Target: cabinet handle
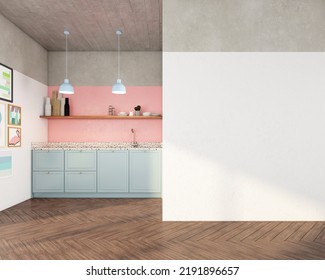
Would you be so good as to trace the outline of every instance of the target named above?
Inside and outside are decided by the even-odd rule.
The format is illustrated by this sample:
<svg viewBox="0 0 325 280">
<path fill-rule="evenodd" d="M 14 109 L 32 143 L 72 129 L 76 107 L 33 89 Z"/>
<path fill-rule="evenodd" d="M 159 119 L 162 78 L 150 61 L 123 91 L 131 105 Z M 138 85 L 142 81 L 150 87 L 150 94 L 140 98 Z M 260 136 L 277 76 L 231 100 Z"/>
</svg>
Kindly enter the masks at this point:
<svg viewBox="0 0 325 280">
<path fill-rule="evenodd" d="M 47 174 L 50 174 L 50 172 L 47 172 Z"/>
<path fill-rule="evenodd" d="M 82 172 L 79 172 L 79 174 L 82 174 Z"/>
</svg>

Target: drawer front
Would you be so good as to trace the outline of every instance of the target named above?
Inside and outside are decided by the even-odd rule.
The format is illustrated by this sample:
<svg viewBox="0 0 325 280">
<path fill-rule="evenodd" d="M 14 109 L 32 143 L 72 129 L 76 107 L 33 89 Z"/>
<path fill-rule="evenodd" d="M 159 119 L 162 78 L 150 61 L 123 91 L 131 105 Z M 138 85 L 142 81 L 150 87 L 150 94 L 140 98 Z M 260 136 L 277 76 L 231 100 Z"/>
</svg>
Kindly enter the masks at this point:
<svg viewBox="0 0 325 280">
<path fill-rule="evenodd" d="M 65 192 L 96 192 L 96 172 L 66 172 L 65 175 Z"/>
<path fill-rule="evenodd" d="M 97 164 L 98 172 L 98 192 L 112 192 L 116 193 L 121 192 L 128 192 L 128 151 L 98 151 L 98 166 Z"/>
<path fill-rule="evenodd" d="M 36 171 L 63 171 L 64 169 L 64 151 L 33 151 L 33 170 Z"/>
<path fill-rule="evenodd" d="M 130 192 L 146 192 L 150 193 L 155 192 L 161 192 L 161 151 L 130 151 Z"/>
<path fill-rule="evenodd" d="M 33 172 L 33 192 L 55 192 L 53 193 L 60 192 L 64 192 L 64 173 L 62 172 Z"/>
<path fill-rule="evenodd" d="M 89 151 L 81 150 L 79 151 L 66 151 L 66 155 L 65 156 L 66 162 L 65 166 L 66 170 L 92 170 L 96 171 L 96 151 Z"/>
</svg>

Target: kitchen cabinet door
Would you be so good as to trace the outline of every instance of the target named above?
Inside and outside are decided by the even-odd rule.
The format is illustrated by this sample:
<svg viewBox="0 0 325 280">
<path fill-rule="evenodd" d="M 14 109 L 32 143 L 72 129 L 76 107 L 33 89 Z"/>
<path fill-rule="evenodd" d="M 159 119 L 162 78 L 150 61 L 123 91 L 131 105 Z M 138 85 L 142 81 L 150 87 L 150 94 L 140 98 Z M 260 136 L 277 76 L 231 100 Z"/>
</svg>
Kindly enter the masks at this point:
<svg viewBox="0 0 325 280">
<path fill-rule="evenodd" d="M 35 193 L 39 192 L 48 193 L 53 193 L 64 192 L 64 173 L 62 172 L 33 172 L 33 192 Z"/>
<path fill-rule="evenodd" d="M 95 171 L 96 169 L 96 151 L 86 150 L 81 150 L 77 151 L 66 151 L 65 158 L 65 170 L 70 171 L 76 171 L 74 170 L 82 171 L 80 170 L 89 171 Z"/>
<path fill-rule="evenodd" d="M 66 172 L 65 175 L 65 192 L 96 192 L 96 172 Z"/>
<path fill-rule="evenodd" d="M 59 151 L 55 150 L 51 151 L 47 150 L 48 151 L 36 150 L 38 151 L 33 151 L 33 171 L 63 171 L 64 169 L 64 151 Z"/>
<path fill-rule="evenodd" d="M 140 151 L 130 151 L 130 192 L 135 193 L 148 193 L 161 192 L 161 151 L 144 150 Z"/>
<path fill-rule="evenodd" d="M 98 192 L 124 193 L 128 192 L 128 151 L 98 151 L 98 161 L 97 165 L 98 171 Z"/>
</svg>

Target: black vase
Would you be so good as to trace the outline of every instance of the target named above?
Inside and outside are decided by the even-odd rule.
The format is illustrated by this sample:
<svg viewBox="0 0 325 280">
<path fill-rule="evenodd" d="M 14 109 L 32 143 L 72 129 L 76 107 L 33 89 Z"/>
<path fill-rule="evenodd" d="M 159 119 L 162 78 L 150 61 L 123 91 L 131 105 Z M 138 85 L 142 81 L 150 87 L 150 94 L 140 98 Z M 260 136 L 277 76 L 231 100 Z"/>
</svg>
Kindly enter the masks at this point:
<svg viewBox="0 0 325 280">
<path fill-rule="evenodd" d="M 70 116 L 70 111 L 69 98 L 65 98 L 64 112 L 64 116 Z"/>
</svg>

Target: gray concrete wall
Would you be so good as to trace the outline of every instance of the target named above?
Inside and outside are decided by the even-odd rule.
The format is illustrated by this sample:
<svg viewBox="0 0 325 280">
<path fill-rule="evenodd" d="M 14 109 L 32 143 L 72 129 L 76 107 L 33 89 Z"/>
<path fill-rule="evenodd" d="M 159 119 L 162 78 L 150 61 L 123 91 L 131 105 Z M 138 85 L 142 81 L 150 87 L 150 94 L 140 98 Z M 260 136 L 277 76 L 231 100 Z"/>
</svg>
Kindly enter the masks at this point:
<svg viewBox="0 0 325 280">
<path fill-rule="evenodd" d="M 117 52 L 68 52 L 68 76 L 73 86 L 109 86 L 113 85 L 117 78 Z M 128 86 L 158 86 L 162 85 L 162 52 L 121 52 L 121 77 L 124 84 Z M 65 76 L 65 52 L 55 52 L 51 51 L 49 54 L 49 86 L 56 86 L 62 83 Z"/>
<path fill-rule="evenodd" d="M 163 5 L 163 51 L 191 51 L 232 51 L 236 52 L 249 51 L 285 52 L 306 51 L 325 51 L 325 0 L 199 0 L 164 0 Z"/>
<path fill-rule="evenodd" d="M 47 61 L 47 51 L 36 42 L 18 28 L 4 17 L 0 14 L 0 31 L 1 35 L 0 46 L 0 62 L 26 75 L 46 85 L 48 80 Z"/>
</svg>

